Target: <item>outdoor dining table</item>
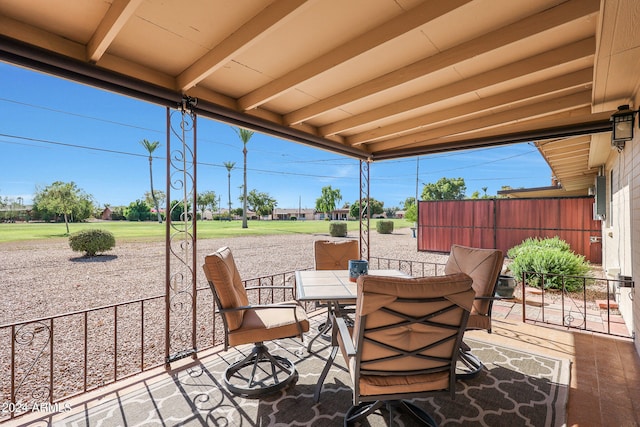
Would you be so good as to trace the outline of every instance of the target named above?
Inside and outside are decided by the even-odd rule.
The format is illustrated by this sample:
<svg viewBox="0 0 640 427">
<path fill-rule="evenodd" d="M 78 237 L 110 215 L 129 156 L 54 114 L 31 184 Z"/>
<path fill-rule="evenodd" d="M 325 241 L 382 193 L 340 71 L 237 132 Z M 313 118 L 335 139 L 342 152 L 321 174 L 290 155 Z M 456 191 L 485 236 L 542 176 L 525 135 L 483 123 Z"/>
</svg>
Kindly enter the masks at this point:
<svg viewBox="0 0 640 427">
<path fill-rule="evenodd" d="M 341 316 L 340 309 L 341 305 L 355 305 L 357 297 L 357 283 L 350 280 L 349 270 L 310 270 L 296 271 L 296 297 L 298 301 L 316 302 L 323 301 L 327 302 L 327 310 Z M 336 356 L 338 350 L 338 346 L 332 346 L 330 355 L 319 378 L 314 395 L 314 401 L 318 401 L 323 382 Z M 368 275 L 406 278 L 411 276 L 399 270 L 386 269 L 369 270 Z M 308 344 L 309 351 L 314 340 L 323 333 L 322 329 Z"/>
</svg>

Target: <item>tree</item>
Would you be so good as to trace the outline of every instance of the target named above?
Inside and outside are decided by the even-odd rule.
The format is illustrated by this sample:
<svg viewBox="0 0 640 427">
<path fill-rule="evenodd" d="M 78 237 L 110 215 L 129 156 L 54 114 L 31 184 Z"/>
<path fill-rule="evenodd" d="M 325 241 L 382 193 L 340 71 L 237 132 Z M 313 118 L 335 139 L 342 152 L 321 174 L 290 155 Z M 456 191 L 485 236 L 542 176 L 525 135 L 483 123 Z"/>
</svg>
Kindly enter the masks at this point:
<svg viewBox="0 0 640 427">
<path fill-rule="evenodd" d="M 124 215 L 128 221 L 137 221 L 150 219 L 150 208 L 148 204 L 144 201 L 139 199 L 134 202 L 131 202 L 128 207 L 124 208 Z"/>
<path fill-rule="evenodd" d="M 387 218 L 393 218 L 396 216 L 396 212 L 399 210 L 397 206 L 396 208 L 395 206 L 393 207 L 386 208 L 385 207 L 384 212 Z"/>
<path fill-rule="evenodd" d="M 248 228 L 247 221 L 247 150 L 246 146 L 249 141 L 255 132 L 242 128 L 236 128 L 236 132 L 242 141 L 243 143 L 244 169 L 243 186 L 243 209 L 242 228 Z"/>
<path fill-rule="evenodd" d="M 164 191 L 160 190 L 154 190 L 153 194 L 149 191 L 148 191 L 144 193 L 144 199 L 146 203 L 150 206 L 151 206 L 155 207 L 156 201 L 159 206 L 164 206 L 166 200 L 166 196 Z M 155 195 L 155 199 L 154 201 L 154 197 Z"/>
<path fill-rule="evenodd" d="M 180 221 L 184 221 L 188 219 L 187 215 L 191 210 L 191 205 L 187 204 L 185 211 L 185 204 L 180 200 L 172 200 L 170 204 L 170 215 L 171 221 L 177 222 Z"/>
<path fill-rule="evenodd" d="M 408 221 L 415 223 L 417 222 L 417 206 L 416 204 L 412 204 L 406 209 L 405 210 L 405 219 Z"/>
<path fill-rule="evenodd" d="M 326 186 L 321 189 L 321 196 L 316 200 L 316 204 L 315 209 L 326 214 L 327 215 L 334 210 L 335 210 L 336 206 L 342 199 L 341 193 L 339 189 L 334 189 L 330 186 Z"/>
<path fill-rule="evenodd" d="M 231 220 L 231 200 L 230 187 L 231 171 L 234 167 L 236 162 L 232 162 L 228 161 L 229 162 L 224 162 L 224 166 L 225 166 L 228 172 L 228 202 L 229 216 L 229 220 Z"/>
<path fill-rule="evenodd" d="M 363 198 L 359 201 L 354 202 L 350 207 L 350 211 L 349 212 L 351 217 L 356 218 L 360 218 L 360 209 L 363 208 L 363 217 L 372 217 L 384 213 L 384 202 L 378 201 L 373 198 L 369 198 L 369 204 L 367 208 L 367 200 Z"/>
<path fill-rule="evenodd" d="M 206 191 L 198 194 L 197 199 L 197 205 L 200 210 L 202 216 L 204 219 L 204 212 L 207 207 L 211 207 L 209 208 L 214 212 L 217 208 L 217 194 L 213 191 Z"/>
<path fill-rule="evenodd" d="M 443 177 L 435 183 L 424 184 L 422 195 L 422 200 L 461 200 L 465 198 L 466 185 L 463 178 L 449 178 Z"/>
<path fill-rule="evenodd" d="M 258 217 L 272 214 L 274 209 L 277 205 L 277 201 L 271 197 L 268 193 L 260 192 L 254 189 L 250 191 L 247 197 L 247 203 L 252 211 L 256 212 L 258 215 Z"/>
<path fill-rule="evenodd" d="M 151 196 L 157 213 L 157 218 L 159 223 L 162 223 L 162 216 L 160 212 L 159 205 L 157 198 L 154 192 L 153 183 L 152 167 L 152 163 L 153 159 L 152 154 L 160 145 L 159 141 L 155 141 L 151 142 L 144 138 L 140 143 L 148 151 L 149 155 L 148 159 L 149 161 L 150 183 Z"/>
<path fill-rule="evenodd" d="M 415 197 L 407 197 L 403 203 L 403 209 L 405 210 L 409 209 L 409 207 L 416 204 L 416 200 Z"/>
<path fill-rule="evenodd" d="M 69 224 L 70 218 L 75 216 L 76 220 L 80 220 L 88 218 L 93 210 L 93 202 L 91 197 L 78 188 L 74 182 L 64 183 L 66 182 L 56 181 L 41 191 L 37 191 L 34 197 L 34 204 L 37 210 L 64 216 L 66 228 L 66 234 L 69 235 Z"/>
</svg>

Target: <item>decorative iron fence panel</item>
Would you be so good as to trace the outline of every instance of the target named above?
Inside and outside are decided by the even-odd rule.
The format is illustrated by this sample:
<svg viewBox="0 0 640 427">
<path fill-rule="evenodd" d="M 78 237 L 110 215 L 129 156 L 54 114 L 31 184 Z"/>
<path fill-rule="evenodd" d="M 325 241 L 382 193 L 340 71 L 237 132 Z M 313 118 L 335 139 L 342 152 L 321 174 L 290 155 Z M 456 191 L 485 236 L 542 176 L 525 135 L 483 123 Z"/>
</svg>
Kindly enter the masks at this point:
<svg viewBox="0 0 640 427">
<path fill-rule="evenodd" d="M 46 406 L 47 410 L 65 410 L 65 400 L 151 369 L 165 365 L 166 314 L 164 294 L 131 301 L 12 324 L 0 325 L 0 403 L 0 423 Z M 197 315 L 196 330 L 196 346 L 199 352 L 222 344 L 224 336 L 221 319 L 215 307 L 210 288 L 206 286 L 197 288 L 195 294 Z M 272 303 L 295 299 L 295 271 L 245 280 L 245 287 L 258 289 L 249 292 L 251 303 Z M 290 286 L 288 290 L 268 288 Z M 312 309 L 310 304 L 305 309 Z"/>
</svg>

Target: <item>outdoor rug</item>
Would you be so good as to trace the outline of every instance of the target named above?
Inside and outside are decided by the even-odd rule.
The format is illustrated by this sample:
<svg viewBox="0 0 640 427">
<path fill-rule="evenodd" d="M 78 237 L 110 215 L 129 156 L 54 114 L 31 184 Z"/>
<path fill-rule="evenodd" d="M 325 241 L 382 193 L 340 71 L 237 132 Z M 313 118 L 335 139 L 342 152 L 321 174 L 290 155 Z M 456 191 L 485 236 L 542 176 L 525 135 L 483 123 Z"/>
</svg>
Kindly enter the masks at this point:
<svg viewBox="0 0 640 427">
<path fill-rule="evenodd" d="M 296 384 L 276 394 L 258 399 L 239 398 L 228 393 L 220 380 L 225 367 L 240 355 L 236 350 L 221 353 L 165 379 L 152 383 L 143 383 L 139 389 L 74 414 L 54 425 L 64 426 L 258 426 L 340 426 L 352 400 L 351 383 L 339 353 L 326 381 L 318 404 L 313 401 L 314 388 L 330 350 L 327 342 L 319 338 L 314 345 L 315 353 L 309 354 L 299 340 L 278 340 L 276 353 L 285 355 L 295 361 L 299 377 Z M 475 340 L 466 339 L 473 351 L 486 365 L 486 369 L 476 378 L 458 382 L 455 401 L 445 397 L 418 399 L 414 402 L 428 411 L 443 426 L 453 425 L 474 426 L 563 426 L 565 423 L 570 371 L 570 362 Z M 387 426 L 389 415 L 376 413 L 368 418 L 364 426 Z M 413 420 L 405 414 L 395 411 L 394 426 L 415 425 Z M 251 347 L 241 347 L 243 353 L 249 351 Z"/>
</svg>

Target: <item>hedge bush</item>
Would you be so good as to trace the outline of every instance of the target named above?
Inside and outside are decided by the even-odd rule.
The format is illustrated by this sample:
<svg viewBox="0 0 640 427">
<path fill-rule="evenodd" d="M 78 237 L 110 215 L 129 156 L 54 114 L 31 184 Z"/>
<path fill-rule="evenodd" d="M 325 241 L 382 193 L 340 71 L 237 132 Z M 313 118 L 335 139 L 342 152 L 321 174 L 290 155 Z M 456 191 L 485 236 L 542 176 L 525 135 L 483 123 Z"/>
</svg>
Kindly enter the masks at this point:
<svg viewBox="0 0 640 427">
<path fill-rule="evenodd" d="M 573 253 L 569 245 L 557 237 L 544 239 L 534 238 L 527 239 L 507 252 L 508 257 L 514 260 L 508 266 L 517 281 L 522 281 L 522 274 L 526 272 L 540 273 L 541 275 L 529 275 L 527 285 L 539 288 L 563 290 L 563 277 L 564 279 L 564 287 L 568 292 L 580 291 L 585 283 L 580 277 L 570 277 L 574 276 L 589 276 L 590 266 L 584 256 Z M 544 274 L 544 285 L 542 282 L 542 274 Z"/>
<path fill-rule="evenodd" d="M 390 234 L 393 232 L 394 228 L 394 222 L 389 220 L 378 220 L 376 224 L 376 229 L 378 233 L 383 234 Z"/>
<path fill-rule="evenodd" d="M 336 221 L 334 222 L 330 222 L 329 227 L 329 232 L 332 237 L 346 237 L 347 235 L 347 223 L 345 222 L 340 222 Z"/>
<path fill-rule="evenodd" d="M 86 229 L 72 234 L 69 238 L 69 243 L 72 250 L 78 252 L 84 252 L 86 256 L 94 256 L 98 253 L 107 251 L 115 247 L 115 236 L 110 232 L 105 230 L 95 229 Z"/>
<path fill-rule="evenodd" d="M 571 252 L 570 246 L 567 242 L 561 239 L 557 236 L 551 238 L 537 238 L 539 237 L 528 238 L 518 245 L 508 250 L 507 255 L 509 258 L 514 259 L 518 257 L 521 253 L 544 248 L 554 249 Z"/>
</svg>

